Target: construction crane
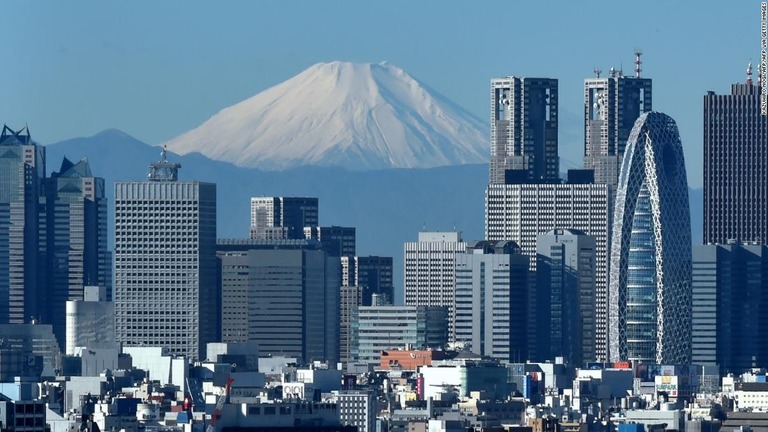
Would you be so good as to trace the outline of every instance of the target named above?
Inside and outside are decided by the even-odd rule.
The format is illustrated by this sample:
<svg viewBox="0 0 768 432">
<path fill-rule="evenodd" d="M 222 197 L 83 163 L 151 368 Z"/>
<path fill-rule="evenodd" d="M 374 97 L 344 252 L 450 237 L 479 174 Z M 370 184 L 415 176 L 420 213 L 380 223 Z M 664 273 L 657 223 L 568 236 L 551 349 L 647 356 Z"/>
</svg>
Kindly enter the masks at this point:
<svg viewBox="0 0 768 432">
<path fill-rule="evenodd" d="M 221 415 L 222 409 L 228 398 L 231 386 L 235 378 L 230 377 L 226 382 L 224 389 L 224 391 L 220 396 L 217 402 L 215 409 L 211 415 L 211 419 L 206 428 L 206 432 L 215 432 L 216 428 L 215 426 Z"/>
</svg>

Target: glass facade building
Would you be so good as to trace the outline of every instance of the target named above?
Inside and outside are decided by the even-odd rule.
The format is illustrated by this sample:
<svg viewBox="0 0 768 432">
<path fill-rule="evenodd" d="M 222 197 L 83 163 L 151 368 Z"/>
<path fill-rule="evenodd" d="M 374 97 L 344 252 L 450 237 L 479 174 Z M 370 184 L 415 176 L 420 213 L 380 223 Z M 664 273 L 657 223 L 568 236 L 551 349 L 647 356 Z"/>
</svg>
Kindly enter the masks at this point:
<svg viewBox="0 0 768 432">
<path fill-rule="evenodd" d="M 630 135 L 623 160 L 618 184 L 612 236 L 609 287 L 609 351 L 611 361 L 635 361 L 643 363 L 674 364 L 688 364 L 691 359 L 691 256 L 690 217 L 687 180 L 682 146 L 676 124 L 672 118 L 662 113 L 650 112 L 639 117 Z"/>
</svg>

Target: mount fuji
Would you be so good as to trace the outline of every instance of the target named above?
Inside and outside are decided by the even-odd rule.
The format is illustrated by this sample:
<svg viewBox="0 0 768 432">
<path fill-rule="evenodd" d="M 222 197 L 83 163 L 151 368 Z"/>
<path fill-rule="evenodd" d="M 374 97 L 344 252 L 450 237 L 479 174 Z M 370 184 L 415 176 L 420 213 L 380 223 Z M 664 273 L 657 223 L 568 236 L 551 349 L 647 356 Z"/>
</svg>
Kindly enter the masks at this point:
<svg viewBox="0 0 768 432">
<path fill-rule="evenodd" d="M 273 171 L 302 166 L 340 167 L 355 171 L 394 168 L 426 168 L 452 165 L 486 163 L 488 158 L 487 125 L 445 97 L 424 85 L 399 68 L 388 63 L 362 64 L 344 62 L 317 63 L 297 75 L 248 99 L 222 110 L 199 126 L 167 142 L 168 148 L 177 154 L 200 153 L 211 159 L 233 163 L 238 166 Z"/>
</svg>

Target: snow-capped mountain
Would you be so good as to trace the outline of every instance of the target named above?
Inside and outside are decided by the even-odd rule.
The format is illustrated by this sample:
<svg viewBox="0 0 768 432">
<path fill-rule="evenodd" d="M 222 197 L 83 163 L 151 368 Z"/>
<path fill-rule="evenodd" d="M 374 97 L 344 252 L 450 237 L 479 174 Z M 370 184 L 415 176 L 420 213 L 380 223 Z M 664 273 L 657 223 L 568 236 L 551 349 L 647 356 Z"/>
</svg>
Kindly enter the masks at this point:
<svg viewBox="0 0 768 432">
<path fill-rule="evenodd" d="M 487 125 L 444 97 L 420 83 L 401 69 L 388 63 L 366 64 L 332 62 L 316 64 L 290 79 L 237 104 L 222 110 L 199 126 L 167 142 L 168 148 L 179 154 L 198 152 L 212 159 L 234 163 L 239 166 L 275 170 L 307 165 L 322 166 L 338 166 L 353 170 L 393 168 L 420 168 L 486 162 L 488 157 Z"/>
</svg>

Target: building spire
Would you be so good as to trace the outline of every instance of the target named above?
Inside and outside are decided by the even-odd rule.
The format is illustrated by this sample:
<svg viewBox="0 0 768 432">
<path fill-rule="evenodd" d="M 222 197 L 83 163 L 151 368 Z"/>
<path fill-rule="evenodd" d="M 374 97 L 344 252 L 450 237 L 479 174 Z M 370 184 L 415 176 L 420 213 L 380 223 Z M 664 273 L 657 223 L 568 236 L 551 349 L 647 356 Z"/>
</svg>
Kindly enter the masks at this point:
<svg viewBox="0 0 768 432">
<path fill-rule="evenodd" d="M 635 77 L 640 79 L 641 75 L 642 67 L 642 62 L 641 57 L 643 53 L 640 49 L 635 49 L 634 53 L 636 58 L 634 64 L 635 62 Z"/>
<path fill-rule="evenodd" d="M 752 64 L 751 60 L 750 60 L 747 67 L 746 74 L 746 83 L 748 86 L 752 86 L 753 82 L 752 77 Z"/>
</svg>

